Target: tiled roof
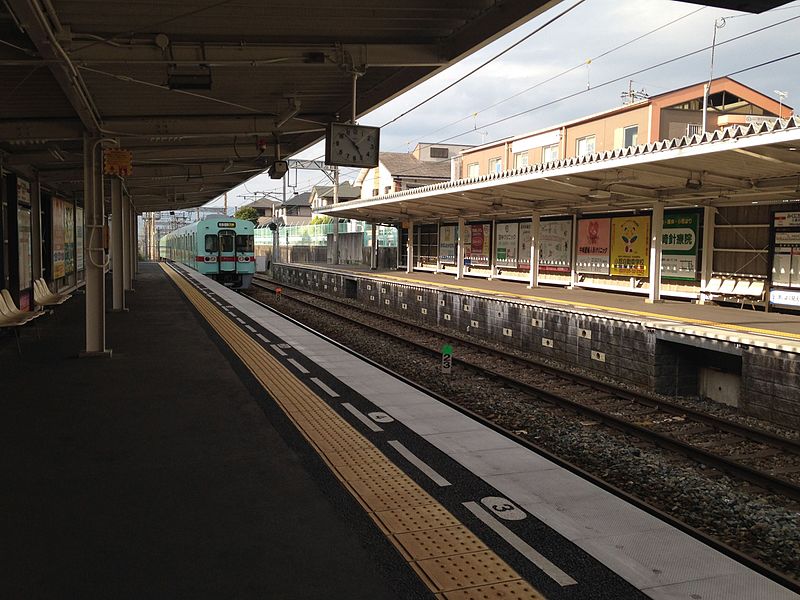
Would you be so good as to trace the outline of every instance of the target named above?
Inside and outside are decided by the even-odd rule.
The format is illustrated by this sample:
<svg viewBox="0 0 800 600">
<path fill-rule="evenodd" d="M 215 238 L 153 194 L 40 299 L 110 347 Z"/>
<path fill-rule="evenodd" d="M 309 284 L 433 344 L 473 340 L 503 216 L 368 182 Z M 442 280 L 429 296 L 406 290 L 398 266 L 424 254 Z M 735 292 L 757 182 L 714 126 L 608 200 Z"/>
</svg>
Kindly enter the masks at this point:
<svg viewBox="0 0 800 600">
<path fill-rule="evenodd" d="M 391 173 L 393 177 L 421 177 L 450 179 L 450 160 L 432 161 L 420 161 L 410 154 L 404 153 L 382 152 L 379 156 L 380 161 L 387 170 Z"/>
</svg>

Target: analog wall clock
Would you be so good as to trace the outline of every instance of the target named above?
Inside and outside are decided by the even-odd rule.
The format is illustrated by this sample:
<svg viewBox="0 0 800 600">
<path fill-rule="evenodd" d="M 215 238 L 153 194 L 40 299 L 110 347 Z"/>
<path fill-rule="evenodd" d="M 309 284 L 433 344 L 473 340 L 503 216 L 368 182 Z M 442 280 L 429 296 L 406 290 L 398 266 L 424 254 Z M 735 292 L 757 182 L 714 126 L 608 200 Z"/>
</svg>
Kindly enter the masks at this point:
<svg viewBox="0 0 800 600">
<path fill-rule="evenodd" d="M 373 167 L 378 166 L 380 127 L 361 126 L 341 123 L 331 123 L 328 127 L 326 138 L 326 152 L 325 163 L 331 166 Z"/>
</svg>

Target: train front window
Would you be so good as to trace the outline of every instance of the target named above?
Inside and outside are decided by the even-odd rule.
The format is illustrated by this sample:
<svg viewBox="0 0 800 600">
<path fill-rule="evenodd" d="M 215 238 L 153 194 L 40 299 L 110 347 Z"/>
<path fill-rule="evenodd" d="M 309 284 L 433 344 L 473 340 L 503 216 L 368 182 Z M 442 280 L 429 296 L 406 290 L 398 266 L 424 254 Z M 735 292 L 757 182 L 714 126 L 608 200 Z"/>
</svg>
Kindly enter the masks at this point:
<svg viewBox="0 0 800 600">
<path fill-rule="evenodd" d="M 254 237 L 247 235 L 236 235 L 236 251 L 239 252 L 250 252 L 250 253 L 254 251 Z"/>
<path fill-rule="evenodd" d="M 214 253 L 218 252 L 218 237 L 215 235 L 205 235 L 205 251 L 209 253 Z"/>
<path fill-rule="evenodd" d="M 221 251 L 224 252 L 229 253 L 234 251 L 234 235 L 230 232 L 220 232 L 219 238 L 220 238 Z"/>
</svg>

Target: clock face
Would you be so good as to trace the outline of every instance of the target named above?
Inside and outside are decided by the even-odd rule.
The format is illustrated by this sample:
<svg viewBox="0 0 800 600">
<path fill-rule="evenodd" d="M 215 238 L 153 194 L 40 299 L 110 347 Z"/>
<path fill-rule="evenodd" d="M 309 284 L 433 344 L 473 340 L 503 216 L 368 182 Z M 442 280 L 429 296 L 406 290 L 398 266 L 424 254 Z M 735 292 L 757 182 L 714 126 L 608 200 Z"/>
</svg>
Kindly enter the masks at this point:
<svg viewBox="0 0 800 600">
<path fill-rule="evenodd" d="M 370 127 L 336 123 L 330 123 L 326 140 L 326 164 L 336 166 L 372 167 L 377 166 L 378 162 L 380 129 L 376 127 Z"/>
</svg>

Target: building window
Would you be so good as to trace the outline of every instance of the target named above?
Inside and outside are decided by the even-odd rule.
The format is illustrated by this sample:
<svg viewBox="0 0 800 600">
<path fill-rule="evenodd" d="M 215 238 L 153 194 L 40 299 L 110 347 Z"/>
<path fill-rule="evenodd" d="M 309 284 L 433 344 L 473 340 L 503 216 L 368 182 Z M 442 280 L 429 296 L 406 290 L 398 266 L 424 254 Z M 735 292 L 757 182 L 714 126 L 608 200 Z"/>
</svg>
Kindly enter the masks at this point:
<svg viewBox="0 0 800 600">
<path fill-rule="evenodd" d="M 559 157 L 559 144 L 553 144 L 543 148 L 542 158 L 542 162 L 546 163 L 551 162 L 557 161 Z"/>
<path fill-rule="evenodd" d="M 523 152 L 515 153 L 514 156 L 514 167 L 515 169 L 529 165 L 528 161 L 529 155 L 527 150 Z"/>
<path fill-rule="evenodd" d="M 502 170 L 502 162 L 500 157 L 497 157 L 489 159 L 489 173 L 500 173 Z"/>
<path fill-rule="evenodd" d="M 372 191 L 372 196 L 378 196 L 380 192 L 379 188 L 374 188 Z"/>
<path fill-rule="evenodd" d="M 479 165 L 476 161 L 476 163 L 472 163 L 467 165 L 467 177 L 471 178 L 479 176 Z"/>
<path fill-rule="evenodd" d="M 638 144 L 638 124 L 633 126 L 625 127 L 623 131 L 624 143 L 624 147 L 634 146 Z"/>
<path fill-rule="evenodd" d="M 578 157 L 587 155 L 595 153 L 595 135 L 585 136 L 587 137 L 578 138 L 576 144 L 576 155 Z"/>
<path fill-rule="evenodd" d="M 388 194 L 392 192 L 392 186 L 386 186 L 384 189 L 384 194 Z"/>
<path fill-rule="evenodd" d="M 690 136 L 697 134 L 701 134 L 702 132 L 702 124 L 693 124 L 689 123 L 691 124 L 687 124 L 687 135 Z"/>
<path fill-rule="evenodd" d="M 436 147 L 430 147 L 430 154 L 431 158 L 436 158 L 445 159 L 449 157 L 449 152 L 448 148 Z"/>
</svg>

